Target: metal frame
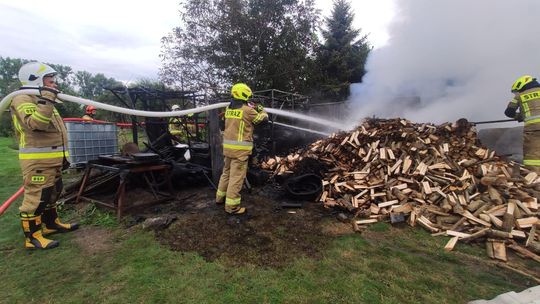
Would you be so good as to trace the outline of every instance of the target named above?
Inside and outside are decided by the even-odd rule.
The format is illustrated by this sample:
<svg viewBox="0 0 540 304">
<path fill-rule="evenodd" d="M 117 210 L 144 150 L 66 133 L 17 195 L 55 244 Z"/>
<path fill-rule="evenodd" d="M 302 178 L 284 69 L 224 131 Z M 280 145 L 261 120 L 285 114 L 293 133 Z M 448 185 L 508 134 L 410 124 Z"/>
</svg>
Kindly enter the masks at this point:
<svg viewBox="0 0 540 304">
<path fill-rule="evenodd" d="M 160 163 L 156 164 L 103 165 L 96 161 L 90 161 L 86 167 L 76 199 L 76 203 L 83 201 L 93 203 L 116 210 L 117 218 L 120 219 L 124 212 L 134 207 L 142 207 L 160 203 L 172 199 L 172 186 L 169 174 L 171 167 L 169 164 Z M 89 179 L 90 174 L 93 169 L 114 173 L 115 176 L 119 176 L 120 180 L 117 190 L 112 203 L 103 202 L 83 195 Z M 130 175 L 138 173 L 142 173 L 147 184 L 155 200 L 142 204 L 134 206 L 126 206 L 125 196 L 126 188 Z M 158 190 L 147 177 L 145 173 L 152 173 L 154 172 L 161 172 L 166 175 L 166 182 L 169 193 L 164 193 Z"/>
<path fill-rule="evenodd" d="M 294 110 L 299 107 L 308 107 L 310 104 L 310 97 L 303 95 L 295 93 L 287 92 L 274 89 L 267 89 L 269 90 L 255 91 L 253 94 L 253 98 L 262 100 L 265 105 L 269 105 L 271 108 L 288 109 Z"/>
<path fill-rule="evenodd" d="M 139 108 L 146 111 L 151 110 L 171 110 L 167 102 L 172 100 L 183 109 L 192 108 L 206 103 L 206 95 L 198 93 L 194 91 L 169 91 L 164 89 L 160 90 L 151 88 L 141 87 L 135 87 L 131 88 L 125 87 L 119 87 L 115 88 L 109 88 L 107 89 L 123 104 L 127 107 L 133 109 Z M 133 135 L 133 142 L 138 145 L 138 132 L 137 128 L 138 124 L 136 116 L 131 116 L 132 129 Z M 198 121 L 196 121 L 196 132 L 198 137 L 199 132 L 198 127 Z"/>
<path fill-rule="evenodd" d="M 276 109 L 298 110 L 299 109 L 308 109 L 310 105 L 310 97 L 303 95 L 295 93 L 287 92 L 275 89 L 267 89 L 269 90 L 255 91 L 253 94 L 253 98 L 255 102 L 259 102 L 266 106 Z M 272 123 L 270 129 L 270 140 L 272 144 L 271 150 L 274 155 L 276 150 L 275 131 L 275 125 L 276 124 Z M 274 114 L 269 116 L 269 120 L 272 122 L 277 121 L 278 115 Z"/>
</svg>

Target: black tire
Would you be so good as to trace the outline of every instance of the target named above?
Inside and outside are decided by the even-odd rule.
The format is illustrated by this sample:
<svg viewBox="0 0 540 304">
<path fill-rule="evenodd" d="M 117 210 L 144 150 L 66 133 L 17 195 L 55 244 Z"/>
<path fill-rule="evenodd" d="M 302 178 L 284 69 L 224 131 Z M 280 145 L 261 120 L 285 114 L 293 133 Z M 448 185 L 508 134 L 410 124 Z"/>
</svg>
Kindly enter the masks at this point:
<svg viewBox="0 0 540 304">
<path fill-rule="evenodd" d="M 313 201 L 319 196 L 322 191 L 322 182 L 321 178 L 317 175 L 313 174 L 305 174 L 297 177 L 293 177 L 285 181 L 284 188 L 288 196 L 294 199 L 298 200 Z"/>
</svg>

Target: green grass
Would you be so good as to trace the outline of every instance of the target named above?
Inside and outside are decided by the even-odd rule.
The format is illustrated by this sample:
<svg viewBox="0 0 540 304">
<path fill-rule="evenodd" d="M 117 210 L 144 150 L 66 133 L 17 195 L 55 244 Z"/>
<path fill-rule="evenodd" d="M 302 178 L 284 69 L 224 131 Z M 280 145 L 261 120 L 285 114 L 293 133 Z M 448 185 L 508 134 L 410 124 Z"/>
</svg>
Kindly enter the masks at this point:
<svg viewBox="0 0 540 304">
<path fill-rule="evenodd" d="M 156 242 L 152 234 L 136 227 L 126 228 L 116 224 L 113 216 L 90 205 L 82 209 L 82 223 L 95 226 L 109 234 L 110 245 L 104 250 L 93 252 L 81 244 L 74 234 L 59 235 L 60 247 L 50 251 L 27 251 L 22 248 L 23 240 L 17 217 L 17 206 L 12 206 L 5 215 L 0 217 L 0 280 L 2 287 L 0 303 L 21 303 L 32 302 L 55 303 L 292 303 L 461 303 L 478 298 L 491 298 L 500 293 L 512 290 L 520 291 L 526 287 L 526 279 L 493 267 L 484 267 L 461 257 L 465 255 L 483 255 L 483 249 L 459 244 L 457 249 L 463 254 L 446 253 L 442 249 L 447 238 L 435 238 L 420 229 L 398 229 L 386 224 L 373 225 L 365 237 L 355 234 L 337 237 L 319 261 L 304 258 L 292 261 L 290 266 L 278 269 L 249 266 L 233 268 L 220 261 L 207 262 L 195 253 L 173 252 Z M 5 198 L 18 189 L 21 179 L 15 152 L 8 147 L 10 139 L 0 138 L 0 163 L 1 173 L 0 197 Z"/>
<path fill-rule="evenodd" d="M 390 227 L 390 224 L 382 222 L 379 222 L 369 226 L 369 229 L 372 231 L 381 232 L 385 232 L 389 231 Z"/>
<path fill-rule="evenodd" d="M 98 208 L 95 204 L 88 204 L 78 213 L 82 213 L 82 219 L 80 220 L 80 224 L 85 225 L 91 225 L 104 227 L 109 228 L 115 228 L 119 226 L 116 216 L 112 213 Z M 68 216 L 75 217 L 74 212 L 68 212 Z"/>
</svg>

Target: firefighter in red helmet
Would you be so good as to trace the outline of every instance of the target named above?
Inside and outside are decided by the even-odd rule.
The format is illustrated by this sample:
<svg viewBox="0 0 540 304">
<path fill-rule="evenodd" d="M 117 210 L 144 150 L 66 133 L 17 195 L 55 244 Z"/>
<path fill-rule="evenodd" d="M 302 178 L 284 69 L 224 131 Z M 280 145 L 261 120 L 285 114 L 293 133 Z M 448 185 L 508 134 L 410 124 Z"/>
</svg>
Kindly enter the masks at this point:
<svg viewBox="0 0 540 304">
<path fill-rule="evenodd" d="M 96 113 L 96 109 L 94 106 L 90 105 L 87 105 L 85 109 L 85 114 L 82 118 L 82 119 L 87 120 L 94 120 L 95 118 Z"/>
</svg>

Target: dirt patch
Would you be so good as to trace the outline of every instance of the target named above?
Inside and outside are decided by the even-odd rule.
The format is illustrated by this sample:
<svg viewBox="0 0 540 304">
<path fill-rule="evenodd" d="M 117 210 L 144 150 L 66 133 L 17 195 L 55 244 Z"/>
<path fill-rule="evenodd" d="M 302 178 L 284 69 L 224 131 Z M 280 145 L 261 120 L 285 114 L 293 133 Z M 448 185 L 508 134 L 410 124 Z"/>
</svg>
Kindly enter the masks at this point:
<svg viewBox="0 0 540 304">
<path fill-rule="evenodd" d="M 235 265 L 251 264 L 260 266 L 281 267 L 300 257 L 320 258 L 328 244 L 338 235 L 352 232 L 350 225 L 335 222 L 335 217 L 332 212 L 315 203 L 303 202 L 303 208 L 281 208 L 282 200 L 265 196 L 263 190 L 243 195 L 242 204 L 249 209 L 246 215 L 230 216 L 224 212 L 223 205 L 214 204 L 214 191 L 207 189 L 191 189 L 179 192 L 176 201 L 170 204 L 154 207 L 150 211 L 177 215 L 178 219 L 167 229 L 155 233 L 160 242 L 175 250 L 185 252 L 196 252 L 210 262 L 218 259 L 228 264 Z"/>
<path fill-rule="evenodd" d="M 323 233 L 328 235 L 337 236 L 345 235 L 353 233 L 352 232 L 352 224 L 348 223 L 337 222 L 333 218 L 332 221 L 327 221 L 322 227 Z"/>
<path fill-rule="evenodd" d="M 87 255 L 94 255 L 100 253 L 108 252 L 112 250 L 114 245 L 112 241 L 112 235 L 110 231 L 104 228 L 89 226 L 84 226 L 79 229 L 73 233 L 75 238 L 74 239 L 77 244 L 82 250 L 82 254 Z"/>
</svg>

